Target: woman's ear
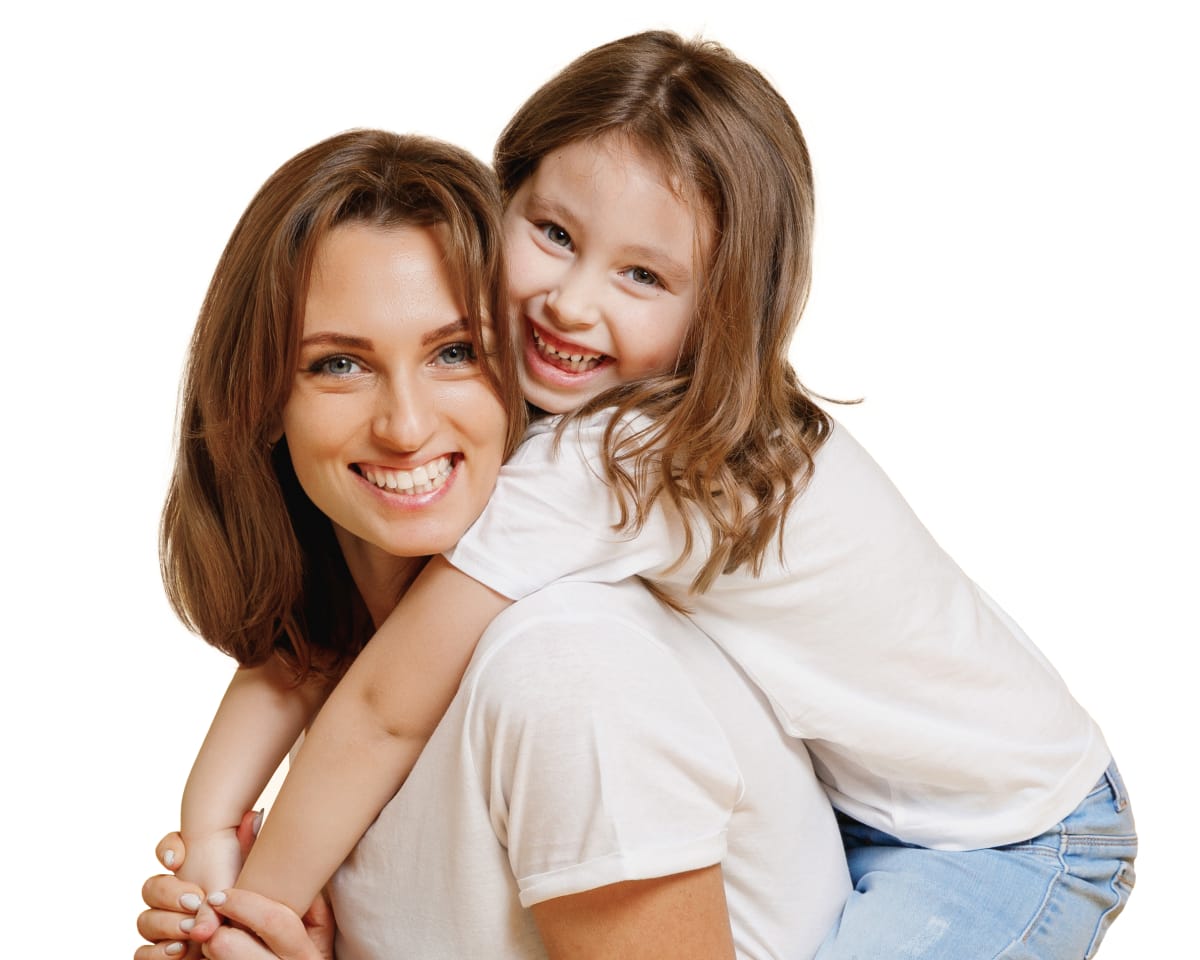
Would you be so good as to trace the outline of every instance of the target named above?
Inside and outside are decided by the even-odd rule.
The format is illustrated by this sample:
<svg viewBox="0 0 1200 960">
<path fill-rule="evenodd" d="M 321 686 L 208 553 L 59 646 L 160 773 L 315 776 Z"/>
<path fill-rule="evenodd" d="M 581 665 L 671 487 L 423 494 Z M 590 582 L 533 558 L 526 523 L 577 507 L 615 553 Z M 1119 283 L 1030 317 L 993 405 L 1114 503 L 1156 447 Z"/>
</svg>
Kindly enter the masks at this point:
<svg viewBox="0 0 1200 960">
<path fill-rule="evenodd" d="M 272 420 L 266 432 L 268 447 L 274 447 L 283 436 L 283 427 L 281 415 L 276 414 Z"/>
</svg>

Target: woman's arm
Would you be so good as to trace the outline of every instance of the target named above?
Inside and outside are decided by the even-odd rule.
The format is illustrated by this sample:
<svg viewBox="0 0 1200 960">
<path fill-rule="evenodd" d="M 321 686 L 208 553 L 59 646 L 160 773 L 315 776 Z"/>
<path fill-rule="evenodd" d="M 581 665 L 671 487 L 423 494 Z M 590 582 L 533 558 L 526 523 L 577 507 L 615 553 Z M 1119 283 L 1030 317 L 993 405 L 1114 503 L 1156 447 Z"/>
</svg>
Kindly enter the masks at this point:
<svg viewBox="0 0 1200 960">
<path fill-rule="evenodd" d="M 697 870 L 653 879 L 623 882 L 537 903 L 531 910 L 550 960 L 605 960 L 610 957 L 625 960 L 680 960 L 733 958 L 734 949 L 720 864 Z"/>
<path fill-rule="evenodd" d="M 280 658 L 274 657 L 259 667 L 238 668 L 219 707 L 187 781 L 181 808 L 181 834 L 190 854 L 180 876 L 208 891 L 225 889 L 234 883 L 243 860 L 235 834 L 244 812 L 254 804 L 281 761 L 322 702 L 330 684 L 317 678 L 296 685 Z M 205 940 L 219 921 L 206 907 L 196 919 L 195 939 Z"/>
<path fill-rule="evenodd" d="M 309 904 L 402 784 L 454 696 L 483 629 L 511 602 L 455 569 L 440 556 L 431 560 L 329 697 L 308 734 L 236 884 L 300 910 Z"/>
</svg>

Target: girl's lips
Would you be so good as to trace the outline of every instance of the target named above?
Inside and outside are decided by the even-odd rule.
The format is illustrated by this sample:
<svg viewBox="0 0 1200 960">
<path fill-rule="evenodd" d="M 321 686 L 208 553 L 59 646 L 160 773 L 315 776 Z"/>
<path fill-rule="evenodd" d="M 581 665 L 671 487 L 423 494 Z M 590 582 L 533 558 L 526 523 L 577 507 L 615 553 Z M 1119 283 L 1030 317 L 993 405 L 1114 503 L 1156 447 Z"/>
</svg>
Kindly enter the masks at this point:
<svg viewBox="0 0 1200 960">
<path fill-rule="evenodd" d="M 530 343 L 540 358 L 565 373 L 574 374 L 586 373 L 611 360 L 606 354 L 591 351 L 584 347 L 556 337 L 529 321 Z"/>
<path fill-rule="evenodd" d="M 382 490 L 404 494 L 423 494 L 432 492 L 444 486 L 451 475 L 458 457 L 450 455 L 442 455 L 410 470 L 384 467 L 372 464 L 359 463 L 354 465 L 357 473 L 370 483 Z"/>
</svg>

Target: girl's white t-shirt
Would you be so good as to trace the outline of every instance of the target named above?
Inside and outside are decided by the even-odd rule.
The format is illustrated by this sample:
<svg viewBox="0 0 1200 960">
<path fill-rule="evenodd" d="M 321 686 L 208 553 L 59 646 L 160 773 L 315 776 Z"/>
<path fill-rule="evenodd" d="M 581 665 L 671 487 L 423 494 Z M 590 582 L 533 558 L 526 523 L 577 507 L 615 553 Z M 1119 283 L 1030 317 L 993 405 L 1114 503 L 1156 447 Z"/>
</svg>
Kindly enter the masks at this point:
<svg viewBox="0 0 1200 960">
<path fill-rule="evenodd" d="M 696 524 L 697 548 L 682 566 L 683 524 L 667 506 L 656 506 L 637 535 L 616 528 L 619 508 L 600 467 L 600 449 L 609 413 L 571 423 L 556 442 L 557 419 L 538 422 L 501 473 L 491 503 L 448 558 L 457 568 L 509 598 L 519 599 L 557 580 L 616 582 L 636 575 L 685 600 L 695 623 L 733 658 L 765 694 L 786 733 L 806 740 L 816 770 L 835 806 L 856 819 L 913 843 L 948 850 L 1003 845 L 1037 835 L 1070 813 L 1100 776 L 1111 757 L 1100 730 L 1026 635 L 939 547 L 880 468 L 839 424 L 816 455 L 814 475 L 787 515 L 782 552 L 770 548 L 758 577 L 745 568 L 720 576 L 705 594 L 685 596 L 707 549 L 702 525 Z"/>
</svg>

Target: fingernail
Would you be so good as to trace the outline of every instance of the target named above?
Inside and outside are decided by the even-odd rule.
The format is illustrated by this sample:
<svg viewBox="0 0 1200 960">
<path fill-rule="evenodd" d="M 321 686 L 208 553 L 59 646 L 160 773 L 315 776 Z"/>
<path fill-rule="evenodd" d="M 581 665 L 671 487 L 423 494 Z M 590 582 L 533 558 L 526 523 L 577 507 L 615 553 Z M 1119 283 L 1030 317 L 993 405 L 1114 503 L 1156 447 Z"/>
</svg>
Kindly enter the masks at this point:
<svg viewBox="0 0 1200 960">
<path fill-rule="evenodd" d="M 192 893 L 188 893 L 180 896 L 179 901 L 181 907 L 186 910 L 194 912 L 201 906 L 202 901 L 199 895 Z"/>
<path fill-rule="evenodd" d="M 184 944 L 177 942 L 172 942 L 164 948 L 164 953 L 169 956 L 177 956 L 184 952 Z"/>
<path fill-rule="evenodd" d="M 223 905 L 227 899 L 226 894 L 222 891 L 218 891 L 209 895 L 207 899 L 208 904 L 215 907 Z"/>
<path fill-rule="evenodd" d="M 167 849 L 163 855 L 163 863 L 168 868 L 172 868 L 175 864 L 176 856 L 173 850 Z"/>
<path fill-rule="evenodd" d="M 194 927 L 196 922 L 195 918 L 189 917 L 179 921 L 179 929 L 185 933 L 189 933 Z"/>
<path fill-rule="evenodd" d="M 255 813 L 255 815 L 252 826 L 252 832 L 255 837 L 258 835 L 262 824 L 265 811 L 265 807 Z"/>
</svg>

